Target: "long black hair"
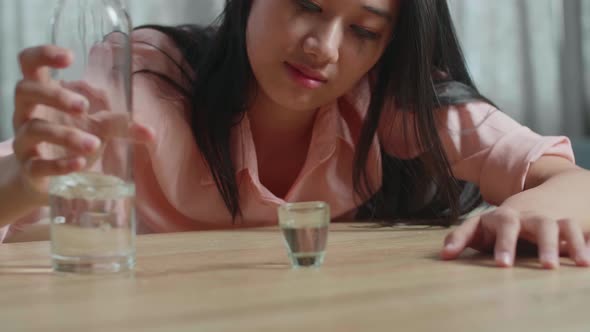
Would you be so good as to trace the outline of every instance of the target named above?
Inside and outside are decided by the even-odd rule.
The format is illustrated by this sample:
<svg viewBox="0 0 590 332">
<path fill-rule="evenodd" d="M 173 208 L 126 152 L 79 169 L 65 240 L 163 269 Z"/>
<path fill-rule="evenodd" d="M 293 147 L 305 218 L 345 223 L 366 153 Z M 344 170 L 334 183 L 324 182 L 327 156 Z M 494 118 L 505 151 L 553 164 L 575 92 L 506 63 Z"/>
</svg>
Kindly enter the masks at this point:
<svg viewBox="0 0 590 332">
<path fill-rule="evenodd" d="M 353 171 L 354 191 L 366 201 L 359 211 L 358 218 L 377 218 L 383 220 L 413 220 L 430 224 L 449 225 L 461 215 L 481 202 L 479 191 L 471 185 L 455 180 L 438 132 L 436 109 L 477 100 L 487 101 L 478 91 L 468 73 L 446 0 L 401 0 L 399 18 L 394 28 L 393 37 L 373 71 L 375 79 L 371 89 L 371 101 L 357 145 Z M 189 86 L 170 80 L 164 73 L 144 72 L 155 75 L 178 88 L 185 98 L 190 109 L 190 122 L 195 139 L 227 208 L 235 220 L 240 214 L 239 187 L 230 150 L 230 134 L 232 127 L 239 123 L 248 108 L 249 98 L 247 88 L 254 78 L 246 51 L 246 27 L 251 7 L 252 0 L 227 0 L 225 9 L 214 25 L 205 28 L 191 25 L 168 27 L 151 25 L 139 27 L 156 29 L 168 35 L 182 52 L 185 61 L 194 71 L 194 75 L 185 74 Z M 422 154 L 414 160 L 401 160 L 383 153 L 383 183 L 381 188 L 370 188 L 366 167 L 369 150 L 375 136 L 384 107 L 387 102 L 394 102 L 398 110 L 413 112 L 415 129 L 409 130 L 416 137 L 405 137 L 417 142 Z"/>
</svg>

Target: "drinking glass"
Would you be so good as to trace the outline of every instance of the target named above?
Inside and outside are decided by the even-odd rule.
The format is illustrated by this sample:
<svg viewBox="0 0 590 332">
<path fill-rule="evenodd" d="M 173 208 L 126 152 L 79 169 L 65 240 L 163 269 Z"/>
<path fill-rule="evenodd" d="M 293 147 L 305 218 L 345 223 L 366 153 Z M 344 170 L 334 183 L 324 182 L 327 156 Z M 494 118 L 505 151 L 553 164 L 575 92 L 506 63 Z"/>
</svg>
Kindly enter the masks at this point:
<svg viewBox="0 0 590 332">
<path fill-rule="evenodd" d="M 327 241 L 328 229 L 330 222 L 330 209 L 328 204 L 324 202 L 300 202 L 296 203 L 289 203 L 282 205 L 278 208 L 278 215 L 279 223 L 285 242 L 291 264 L 293 268 L 307 267 L 320 267 L 324 260 Z"/>
<path fill-rule="evenodd" d="M 52 71 L 53 79 L 63 87 L 85 97 L 89 103 L 88 112 L 78 116 L 49 108 L 45 109 L 45 119 L 54 123 L 83 130 L 96 136 L 102 141 L 96 153 L 83 157 L 83 171 L 50 178 L 48 190 L 50 199 L 51 223 L 51 255 L 55 271 L 90 273 L 130 271 L 135 265 L 135 236 L 136 230 L 134 210 L 135 194 L 132 155 L 133 144 L 129 138 L 128 130 L 132 119 L 131 72 L 131 21 L 119 0 L 60 0 L 51 22 L 51 43 L 70 50 L 73 55 L 73 64 L 67 68 Z M 41 152 L 45 159 L 74 159 L 73 153 L 58 146 L 44 143 Z"/>
</svg>

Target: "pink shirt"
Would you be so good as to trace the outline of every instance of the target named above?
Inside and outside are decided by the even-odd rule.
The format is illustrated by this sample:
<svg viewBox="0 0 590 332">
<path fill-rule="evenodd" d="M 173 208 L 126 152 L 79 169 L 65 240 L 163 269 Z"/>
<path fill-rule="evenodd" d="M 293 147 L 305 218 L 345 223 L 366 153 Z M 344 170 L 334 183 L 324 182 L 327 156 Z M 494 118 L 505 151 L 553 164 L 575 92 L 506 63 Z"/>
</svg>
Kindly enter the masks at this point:
<svg viewBox="0 0 590 332">
<path fill-rule="evenodd" d="M 134 77 L 134 115 L 138 121 L 156 129 L 156 144 L 137 148 L 135 173 L 137 192 L 137 216 L 139 233 L 170 232 L 270 225 L 277 223 L 276 207 L 285 202 L 323 200 L 330 204 L 333 218 L 352 217 L 358 207 L 358 199 L 352 190 L 352 169 L 355 147 L 353 134 L 359 132 L 369 101 L 370 93 L 366 79 L 339 100 L 320 109 L 316 118 L 306 162 L 284 200 L 275 196 L 259 181 L 257 159 L 248 117 L 232 130 L 231 142 L 239 188 L 243 217 L 234 225 L 194 140 L 182 103 L 171 100 L 170 95 L 176 93 L 148 75 L 139 74 Z M 477 102 L 449 108 L 436 113 L 444 124 L 439 132 L 456 178 L 472 182 L 479 186 L 485 200 L 493 204 L 499 204 L 508 197 L 522 191 L 529 165 L 543 155 L 559 156 L 575 162 L 569 139 L 565 137 L 545 137 L 538 135 L 488 104 Z M 420 153 L 411 143 L 405 144 L 401 133 L 401 127 L 412 128 L 412 114 L 390 109 L 383 116 L 378 136 L 371 147 L 368 160 L 368 172 L 374 187 L 378 188 L 382 178 L 380 146 L 389 154 L 399 158 L 412 158 Z M 145 42 L 155 45 L 169 53 L 176 59 L 181 59 L 180 53 L 165 35 L 152 30 L 141 30 L 134 33 L 134 65 L 136 70 L 144 68 L 167 73 L 180 79 L 180 73 L 162 53 Z M 0 236 L 1 240 L 40 218 L 38 212 L 1 229 Z M 0 143 L 0 157 L 12 154 L 11 141 Z M 388 130 L 392 126 L 400 130 Z"/>
</svg>

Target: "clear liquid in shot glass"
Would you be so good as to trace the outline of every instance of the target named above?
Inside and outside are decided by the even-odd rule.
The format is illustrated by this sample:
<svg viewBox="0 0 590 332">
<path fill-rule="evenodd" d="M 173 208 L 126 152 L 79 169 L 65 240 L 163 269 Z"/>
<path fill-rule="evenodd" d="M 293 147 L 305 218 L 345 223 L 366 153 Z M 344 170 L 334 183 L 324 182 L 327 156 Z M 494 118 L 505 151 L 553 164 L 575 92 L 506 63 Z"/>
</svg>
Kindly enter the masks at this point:
<svg viewBox="0 0 590 332">
<path fill-rule="evenodd" d="M 297 203 L 290 203 L 280 206 L 278 210 L 279 218 L 279 223 L 287 249 L 287 253 L 293 268 L 306 267 L 319 267 L 323 264 L 326 250 L 328 231 L 330 220 L 330 210 L 328 204 L 324 202 L 301 202 Z"/>
<path fill-rule="evenodd" d="M 323 263 L 327 239 L 328 230 L 328 226 L 322 226 L 320 227 L 288 228 L 289 227 L 282 228 L 285 241 L 289 251 L 289 257 L 295 267 L 305 267 L 312 266 L 319 267 Z"/>
</svg>

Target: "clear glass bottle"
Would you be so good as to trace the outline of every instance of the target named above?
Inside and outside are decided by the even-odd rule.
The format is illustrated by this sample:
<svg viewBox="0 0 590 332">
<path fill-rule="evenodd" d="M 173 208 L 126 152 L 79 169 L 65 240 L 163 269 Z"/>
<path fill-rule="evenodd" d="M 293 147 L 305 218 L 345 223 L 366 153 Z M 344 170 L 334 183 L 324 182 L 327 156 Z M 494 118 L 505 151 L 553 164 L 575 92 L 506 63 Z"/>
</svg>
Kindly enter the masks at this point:
<svg viewBox="0 0 590 332">
<path fill-rule="evenodd" d="M 102 142 L 99 152 L 85 158 L 85 169 L 80 172 L 52 178 L 49 185 L 51 220 L 51 238 L 53 267 L 58 271 L 88 273 L 129 271 L 135 266 L 135 219 L 134 206 L 135 190 L 133 178 L 132 142 L 127 138 L 127 129 L 132 118 L 131 67 L 131 43 L 130 38 L 132 27 L 129 16 L 119 0 L 60 0 L 51 22 L 52 44 L 71 50 L 74 56 L 74 63 L 66 69 L 53 70 L 53 78 L 63 86 L 86 97 L 91 105 L 88 113 L 78 117 L 54 110 L 46 112 L 51 121 L 79 128 L 98 136 Z M 52 159 L 66 158 L 69 152 L 54 146 L 47 146 L 46 150 Z"/>
</svg>

